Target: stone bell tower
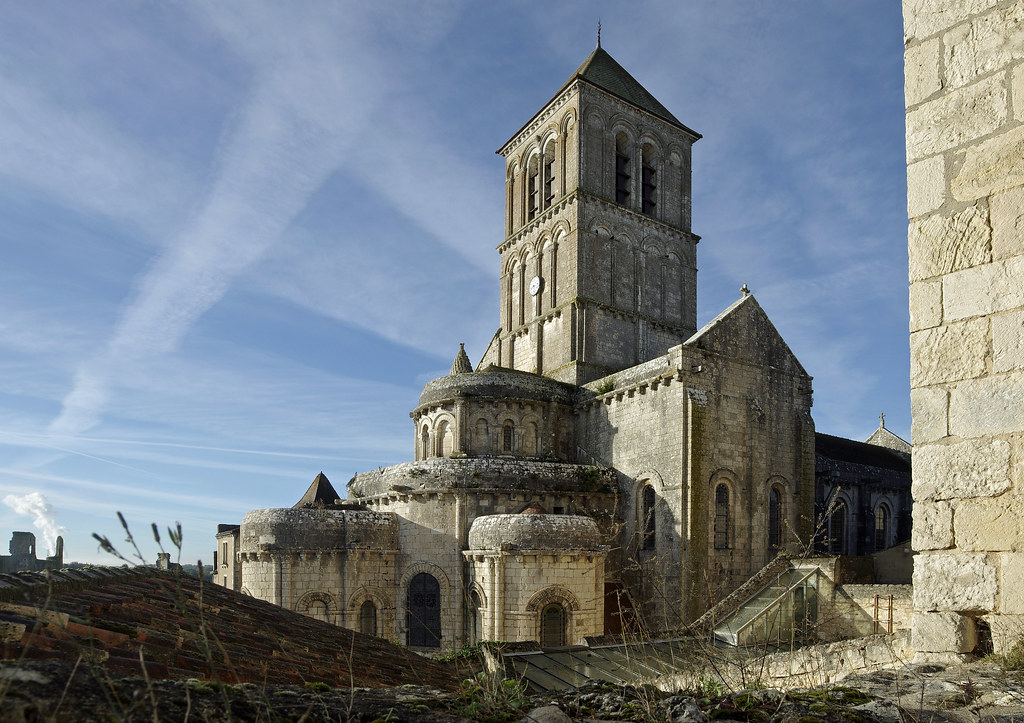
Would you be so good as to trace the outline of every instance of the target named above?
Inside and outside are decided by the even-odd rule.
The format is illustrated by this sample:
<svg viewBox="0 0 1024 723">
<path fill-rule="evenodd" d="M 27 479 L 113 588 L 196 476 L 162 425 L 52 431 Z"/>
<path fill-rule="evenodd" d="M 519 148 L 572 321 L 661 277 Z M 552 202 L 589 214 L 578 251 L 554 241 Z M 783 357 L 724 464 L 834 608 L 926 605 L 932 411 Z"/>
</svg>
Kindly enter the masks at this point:
<svg viewBox="0 0 1024 723">
<path fill-rule="evenodd" d="M 501 257 L 500 327 L 480 363 L 539 373 L 569 383 L 582 384 L 659 356 L 696 332 L 696 236 L 691 231 L 691 146 L 701 135 L 683 125 L 599 45 L 555 95 L 498 152 L 506 161 L 505 240 L 497 247 Z"/>
</svg>

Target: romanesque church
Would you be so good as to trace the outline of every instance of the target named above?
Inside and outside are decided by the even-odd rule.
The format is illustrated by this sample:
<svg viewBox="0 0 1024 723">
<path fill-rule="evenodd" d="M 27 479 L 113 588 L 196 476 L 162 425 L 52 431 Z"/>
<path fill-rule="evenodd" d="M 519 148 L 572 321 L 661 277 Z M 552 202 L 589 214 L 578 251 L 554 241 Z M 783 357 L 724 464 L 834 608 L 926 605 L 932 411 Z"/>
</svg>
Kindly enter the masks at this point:
<svg viewBox="0 0 1024 723">
<path fill-rule="evenodd" d="M 427 383 L 412 414 L 414 461 L 358 474 L 349 483 L 344 500 L 322 473 L 293 508 L 252 510 L 239 525 L 220 526 L 215 581 L 279 605 L 420 649 L 447 649 L 482 640 L 536 640 L 549 648 L 640 626 L 648 630 L 677 629 L 756 572 L 781 550 L 807 544 L 813 533 L 815 510 L 815 444 L 811 379 L 747 289 L 703 329 L 696 326 L 697 237 L 691 229 L 691 147 L 700 139 L 599 46 L 560 89 L 499 151 L 505 162 L 505 239 L 499 244 L 500 326 L 475 368 L 461 348 L 448 375 Z M 888 543 L 899 533 L 885 530 Z"/>
</svg>

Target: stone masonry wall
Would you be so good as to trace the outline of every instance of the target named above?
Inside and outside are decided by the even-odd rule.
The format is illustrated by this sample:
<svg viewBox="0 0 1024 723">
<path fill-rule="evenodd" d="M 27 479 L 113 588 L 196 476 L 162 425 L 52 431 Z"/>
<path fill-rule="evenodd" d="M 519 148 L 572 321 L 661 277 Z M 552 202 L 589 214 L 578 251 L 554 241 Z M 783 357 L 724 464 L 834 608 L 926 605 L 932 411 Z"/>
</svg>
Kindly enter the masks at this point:
<svg viewBox="0 0 1024 723">
<path fill-rule="evenodd" d="M 913 646 L 923 659 L 955 657 L 975 649 L 981 619 L 990 624 L 996 651 L 1010 646 L 1024 628 L 1024 528 L 1018 523 L 1024 508 L 1024 201 L 1024 2 L 1017 0 L 904 0 L 908 190 L 914 517 L 913 546 L 915 550 Z"/>
</svg>

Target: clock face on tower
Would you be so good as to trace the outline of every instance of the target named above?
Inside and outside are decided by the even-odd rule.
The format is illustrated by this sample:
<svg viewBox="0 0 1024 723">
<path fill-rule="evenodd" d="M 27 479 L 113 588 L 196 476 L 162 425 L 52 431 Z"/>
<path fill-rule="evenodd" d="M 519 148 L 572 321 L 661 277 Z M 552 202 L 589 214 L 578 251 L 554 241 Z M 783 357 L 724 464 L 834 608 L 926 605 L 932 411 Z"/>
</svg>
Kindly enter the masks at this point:
<svg viewBox="0 0 1024 723">
<path fill-rule="evenodd" d="M 530 282 L 528 289 L 530 294 L 534 296 L 538 294 L 542 288 L 543 282 L 542 278 L 539 276 L 535 276 Z"/>
</svg>

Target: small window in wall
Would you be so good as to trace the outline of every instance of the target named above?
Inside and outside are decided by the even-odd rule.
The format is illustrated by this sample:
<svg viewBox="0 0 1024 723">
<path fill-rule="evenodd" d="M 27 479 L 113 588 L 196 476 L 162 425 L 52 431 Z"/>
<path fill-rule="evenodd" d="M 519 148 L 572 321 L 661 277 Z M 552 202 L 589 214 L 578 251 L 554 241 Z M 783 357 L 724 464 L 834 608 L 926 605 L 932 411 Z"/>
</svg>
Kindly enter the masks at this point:
<svg viewBox="0 0 1024 723">
<path fill-rule="evenodd" d="M 229 567 L 228 554 L 228 543 L 223 541 L 222 546 L 222 554 L 221 567 Z"/>
<path fill-rule="evenodd" d="M 362 603 L 359 613 L 359 632 L 368 635 L 377 635 L 377 609 L 372 601 L 367 600 Z"/>
<path fill-rule="evenodd" d="M 730 504 L 728 487 L 724 484 L 720 484 L 716 486 L 715 497 L 714 542 L 715 549 L 728 549 L 729 545 L 729 510 Z"/>
<path fill-rule="evenodd" d="M 778 550 L 781 545 L 781 495 L 777 488 L 772 488 L 769 494 L 768 517 L 768 538 L 769 550 L 774 551 Z"/>
<path fill-rule="evenodd" d="M 654 166 L 653 149 L 650 145 L 645 145 L 643 149 L 642 158 L 643 162 L 642 167 L 642 182 L 641 186 L 642 194 L 642 213 L 649 215 L 654 215 L 656 208 L 656 199 L 657 179 L 656 170 Z"/>
<path fill-rule="evenodd" d="M 889 536 L 889 511 L 885 504 L 881 504 L 876 508 L 875 515 L 875 529 L 874 542 L 876 551 L 880 551 L 886 549 L 889 544 L 888 538 Z"/>
<path fill-rule="evenodd" d="M 507 422 L 503 425 L 502 434 L 502 451 L 506 453 L 510 453 L 513 451 L 514 431 L 514 426 L 511 422 Z"/>
<path fill-rule="evenodd" d="M 552 603 L 547 605 L 542 610 L 541 615 L 540 646 L 546 648 L 566 646 L 566 615 L 565 610 L 560 604 Z"/>
<path fill-rule="evenodd" d="M 225 576 L 224 575 L 222 579 L 223 581 L 222 583 L 224 587 L 228 587 L 228 578 Z"/>
<path fill-rule="evenodd" d="M 656 526 L 655 505 L 656 499 L 654 487 L 651 485 L 646 485 L 642 490 L 641 511 L 642 535 L 642 549 L 647 550 L 651 550 L 655 548 L 656 538 Z"/>
<path fill-rule="evenodd" d="M 831 554 L 846 555 L 846 532 L 847 508 L 844 502 L 839 502 L 835 506 L 828 520 L 828 550 Z"/>
</svg>

